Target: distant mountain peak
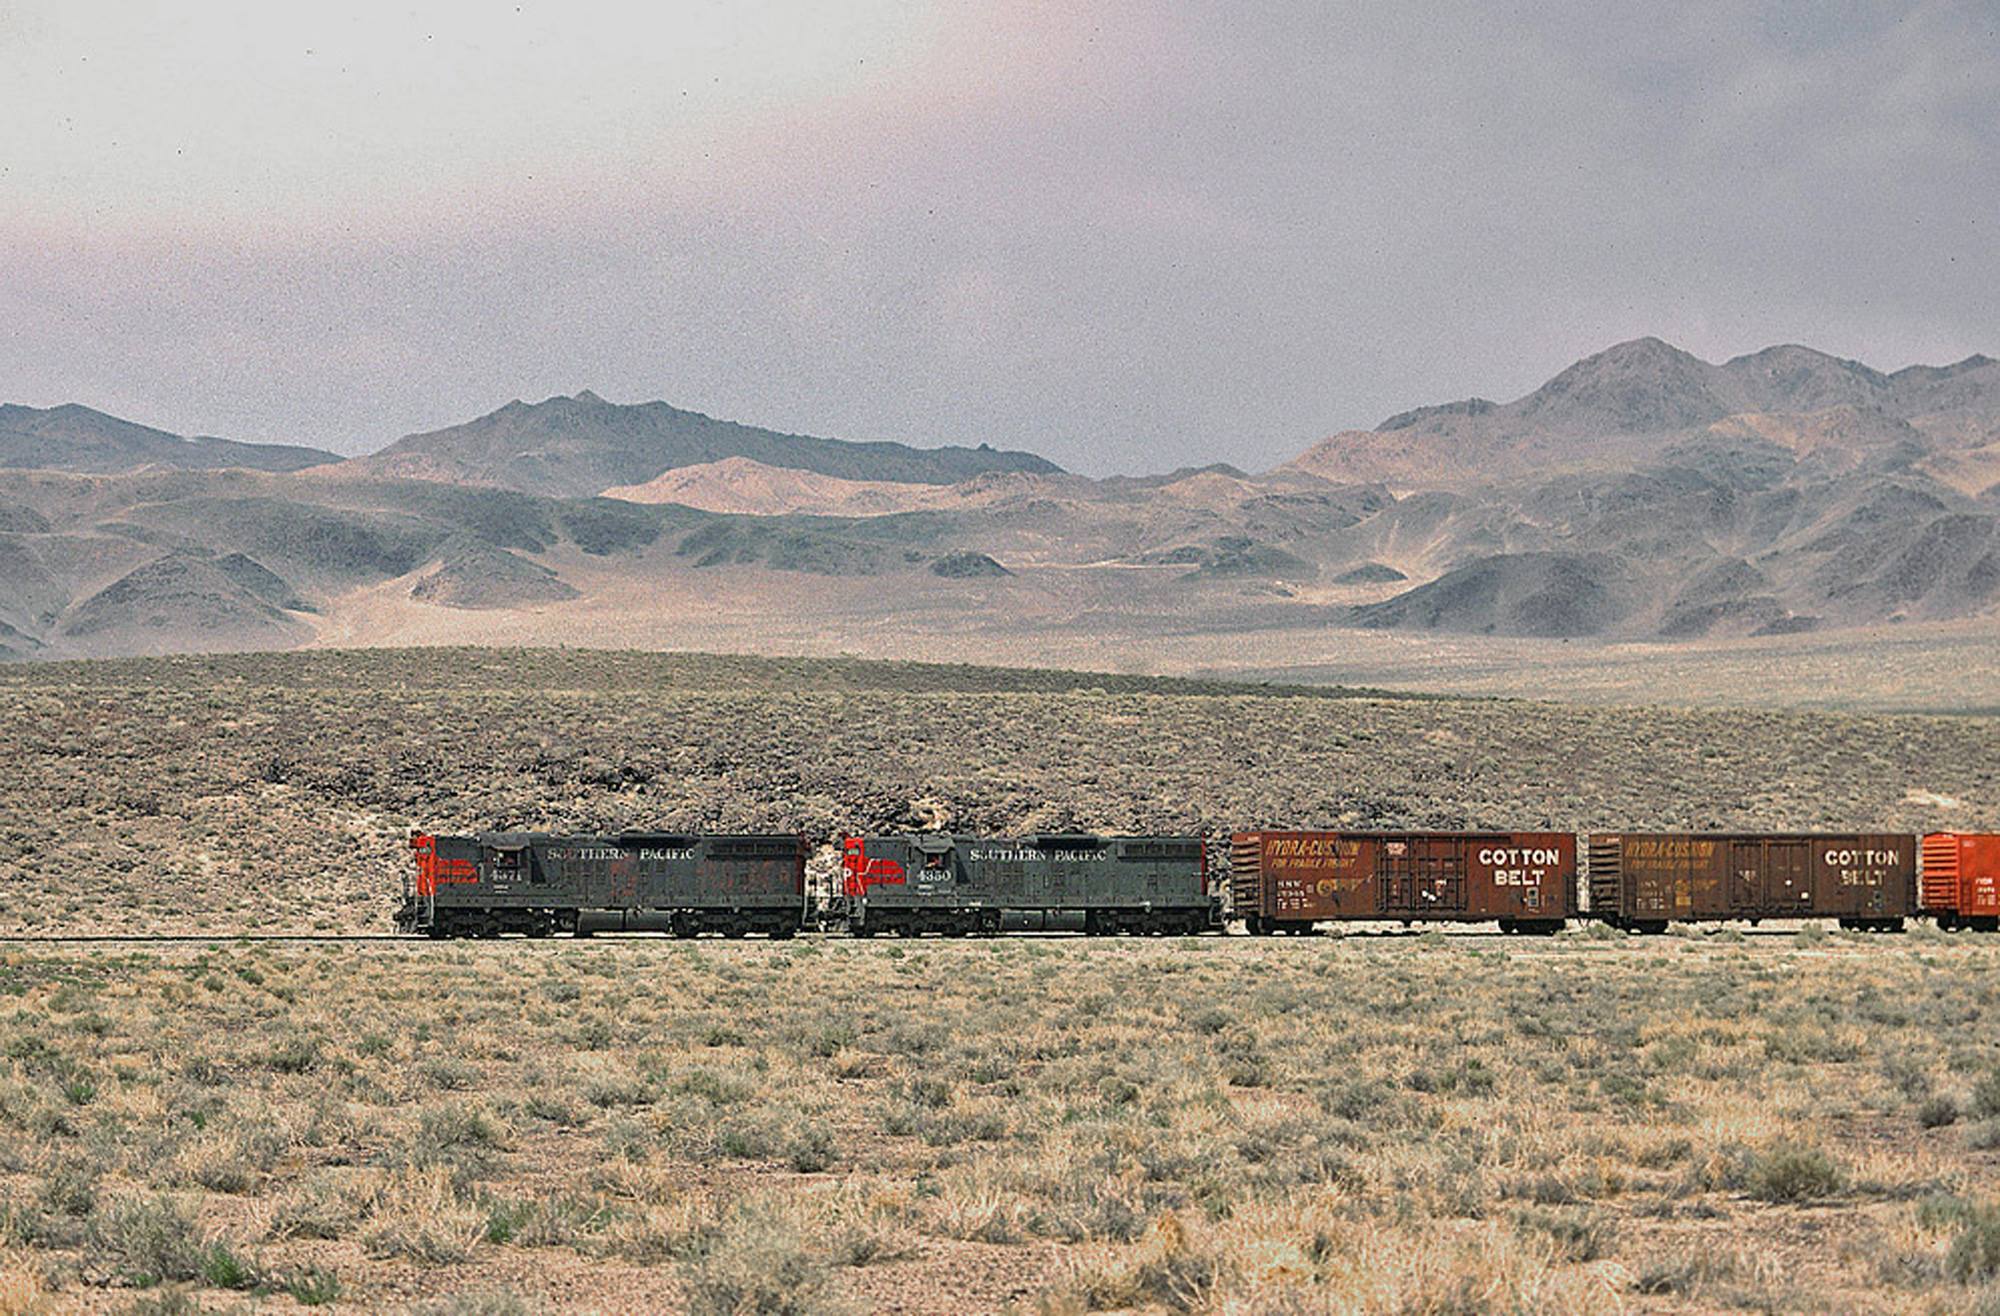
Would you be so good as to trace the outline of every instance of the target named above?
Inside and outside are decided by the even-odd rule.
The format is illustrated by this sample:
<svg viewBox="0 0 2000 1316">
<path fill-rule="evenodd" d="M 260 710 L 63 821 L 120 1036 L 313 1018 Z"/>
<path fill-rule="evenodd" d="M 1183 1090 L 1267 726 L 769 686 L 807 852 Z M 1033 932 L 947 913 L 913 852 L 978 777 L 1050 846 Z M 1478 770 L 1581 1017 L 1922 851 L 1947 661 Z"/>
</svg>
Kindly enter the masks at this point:
<svg viewBox="0 0 2000 1316">
<path fill-rule="evenodd" d="M 206 436 L 187 437 L 119 418 L 74 401 L 46 408 L 0 403 L 0 469 L 46 469 L 102 474 L 148 469 L 217 469 L 233 467 L 283 472 L 341 462 L 338 454 L 293 445 L 240 443 Z"/>
<path fill-rule="evenodd" d="M 1730 358 L 1723 363 L 1725 367 L 1791 358 L 1801 358 L 1855 365 L 1860 364 L 1802 344 L 1788 343 L 1775 344 Z"/>
<path fill-rule="evenodd" d="M 1656 337 L 1648 336 L 1613 345 L 1568 367 L 1513 407 L 1523 416 L 1555 427 L 1611 433 L 1641 433 L 1688 427 L 1713 421 L 1733 410 L 1717 396 L 1711 376 L 1716 368 Z"/>
<path fill-rule="evenodd" d="M 403 438 L 361 462 L 373 473 L 504 488 L 559 497 L 592 497 L 607 488 L 642 486 L 668 471 L 743 456 L 772 467 L 809 471 L 850 480 L 949 484 L 994 470 L 1053 475 L 1061 469 L 1030 453 L 956 447 L 921 449 L 893 443 L 857 443 L 787 434 L 715 418 L 658 401 L 633 404 L 611 403 L 586 388 L 574 395 L 557 395 L 535 404 L 516 402 L 463 424 Z"/>
<path fill-rule="evenodd" d="M 1655 335 L 1646 335 L 1613 344 L 1586 360 L 1597 359 L 1626 359 L 1644 357 L 1660 357 L 1697 360 L 1691 353 Z"/>
</svg>

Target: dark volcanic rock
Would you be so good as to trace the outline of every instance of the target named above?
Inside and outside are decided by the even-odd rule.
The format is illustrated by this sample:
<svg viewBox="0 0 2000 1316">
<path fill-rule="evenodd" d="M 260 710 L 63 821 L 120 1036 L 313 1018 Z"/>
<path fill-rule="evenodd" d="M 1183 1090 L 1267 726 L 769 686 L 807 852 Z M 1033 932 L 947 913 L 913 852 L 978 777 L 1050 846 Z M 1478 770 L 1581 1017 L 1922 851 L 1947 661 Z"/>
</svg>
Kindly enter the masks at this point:
<svg viewBox="0 0 2000 1316">
<path fill-rule="evenodd" d="M 412 599 L 464 609 L 503 608 L 564 601 L 578 596 L 578 592 L 548 567 L 482 541 L 463 539 L 450 542 L 437 565 L 420 578 L 410 591 Z"/>
<path fill-rule="evenodd" d="M 955 579 L 1005 577 L 1014 574 L 993 558 L 983 553 L 972 551 L 961 551 L 948 554 L 934 561 L 929 569 L 933 575 Z"/>
<path fill-rule="evenodd" d="M 1600 634 L 1613 628 L 1633 610 L 1634 583 L 1626 563 L 1611 555 L 1576 555 L 1540 552 L 1485 557 L 1386 601 L 1352 609 L 1354 623 L 1375 629 L 1402 628 L 1531 636 L 1564 637 Z"/>
<path fill-rule="evenodd" d="M 1368 562 L 1351 569 L 1335 577 L 1332 583 L 1347 585 L 1393 583 L 1408 579 L 1406 574 L 1382 563 Z"/>
<path fill-rule="evenodd" d="M 20 533 L 25 534 L 48 533 L 52 528 L 50 523 L 42 514 L 31 507 L 13 502 L 0 501 L 0 533 Z"/>
<path fill-rule="evenodd" d="M 58 624 L 57 632 L 66 638 L 101 640 L 108 636 L 124 640 L 128 648 L 144 651 L 266 647 L 293 642 L 307 632 L 297 620 L 245 587 L 215 562 L 186 553 L 170 553 L 133 570 L 71 608 Z"/>
<path fill-rule="evenodd" d="M 1148 557 L 1146 561 L 1165 564 L 1192 564 L 1197 568 L 1182 578 L 1190 580 L 1221 578 L 1264 577 L 1295 580 L 1311 579 L 1318 573 L 1315 565 L 1292 553 L 1244 536 L 1221 536 L 1207 545 L 1185 545 Z"/>
<path fill-rule="evenodd" d="M 4 622 L 0 622 L 0 661 L 17 661 L 34 657 L 46 647 L 39 640 Z"/>
</svg>

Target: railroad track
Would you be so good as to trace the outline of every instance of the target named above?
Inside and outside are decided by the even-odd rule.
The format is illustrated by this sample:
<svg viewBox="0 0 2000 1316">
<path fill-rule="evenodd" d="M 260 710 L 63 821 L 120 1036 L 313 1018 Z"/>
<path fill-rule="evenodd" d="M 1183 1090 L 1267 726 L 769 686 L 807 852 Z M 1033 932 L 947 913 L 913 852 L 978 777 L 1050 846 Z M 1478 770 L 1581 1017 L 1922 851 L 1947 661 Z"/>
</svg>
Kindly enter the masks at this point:
<svg viewBox="0 0 2000 1316">
<path fill-rule="evenodd" d="M 415 933 L 185 933 L 0 934 L 0 946 L 123 944 L 391 944 L 463 948 L 481 945 L 561 946 L 633 943 L 712 947 L 720 945 L 765 946 L 768 939 L 678 938 L 668 933 L 618 932 L 581 937 L 530 938 L 519 937 L 436 940 Z M 1185 939 L 1253 944 L 1280 944 L 1241 933 L 1205 934 L 1193 938 L 1101 937 L 1072 932 L 1014 932 L 979 938 L 942 937 L 865 939 L 838 932 L 807 931 L 799 932 L 799 939 L 867 945 L 917 947 L 952 945 L 989 945 L 1014 941 L 1063 941 L 1109 946 L 1154 944 Z M 1313 938 L 1329 944 L 1345 940 L 1418 940 L 1431 928 L 1390 929 L 1329 932 Z M 1525 949 L 1537 945 L 1569 944 L 1550 940 L 1526 940 L 1495 929 L 1456 928 L 1443 934 L 1453 940 L 1502 940 Z M 1755 939 L 1790 938 L 1800 930 L 1795 927 L 1754 927 L 1734 929 L 1742 936 Z M 1680 938 L 1645 938 L 1649 944 L 1672 944 Z"/>
</svg>

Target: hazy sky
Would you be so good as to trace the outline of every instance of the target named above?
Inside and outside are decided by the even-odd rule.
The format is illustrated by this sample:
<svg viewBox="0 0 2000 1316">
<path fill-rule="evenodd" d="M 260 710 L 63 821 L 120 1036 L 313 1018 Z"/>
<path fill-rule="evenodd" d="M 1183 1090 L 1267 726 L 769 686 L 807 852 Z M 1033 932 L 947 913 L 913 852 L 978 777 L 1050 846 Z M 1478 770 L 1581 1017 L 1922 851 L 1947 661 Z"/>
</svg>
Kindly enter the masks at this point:
<svg viewBox="0 0 2000 1316">
<path fill-rule="evenodd" d="M 1751 3 L 972 3 L 387 4 L 0 3 L 0 401 L 81 402 L 176 431 L 364 450 L 507 403 L 585 389 L 831 437 L 1024 446 L 1091 474 L 1219 460 L 1266 467 L 1327 433 L 1468 393 L 1510 399 L 1590 350 L 1652 332 L 1712 358 L 1797 340 L 1887 367 L 2000 351 L 2000 1 Z"/>
</svg>

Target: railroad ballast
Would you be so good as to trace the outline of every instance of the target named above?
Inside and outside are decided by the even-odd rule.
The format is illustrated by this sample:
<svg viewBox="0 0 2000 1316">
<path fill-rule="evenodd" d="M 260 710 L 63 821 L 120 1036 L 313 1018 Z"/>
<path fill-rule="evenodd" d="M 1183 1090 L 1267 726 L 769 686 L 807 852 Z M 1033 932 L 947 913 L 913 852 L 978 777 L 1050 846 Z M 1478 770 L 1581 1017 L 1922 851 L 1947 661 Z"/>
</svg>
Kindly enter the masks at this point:
<svg viewBox="0 0 2000 1316">
<path fill-rule="evenodd" d="M 411 836 L 415 864 L 395 920 L 400 931 L 446 937 L 637 931 L 784 938 L 809 925 L 864 936 L 974 935 L 1068 930 L 1089 935 L 1186 935 L 1243 925 L 1251 934 L 1311 933 L 1327 922 L 1386 921 L 1406 925 L 1489 921 L 1507 932 L 1553 932 L 1582 917 L 1645 933 L 1674 923 L 1834 918 L 1847 928 L 1890 931 L 1925 916 L 1947 929 L 2000 930 L 2000 836 L 1954 833 L 1788 833 L 1524 832 L 1379 832 L 1256 830 L 1221 838 L 1056 833 L 1002 839 L 955 833 L 847 836 L 838 847 L 838 870 L 822 892 L 810 892 L 805 872 L 814 841 L 800 834 L 719 835 L 648 832 L 584 835 L 514 832 Z M 1227 869 L 1210 866 L 1211 849 L 1225 856 Z"/>
</svg>

